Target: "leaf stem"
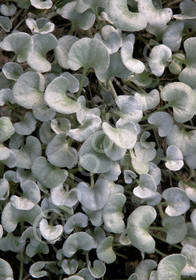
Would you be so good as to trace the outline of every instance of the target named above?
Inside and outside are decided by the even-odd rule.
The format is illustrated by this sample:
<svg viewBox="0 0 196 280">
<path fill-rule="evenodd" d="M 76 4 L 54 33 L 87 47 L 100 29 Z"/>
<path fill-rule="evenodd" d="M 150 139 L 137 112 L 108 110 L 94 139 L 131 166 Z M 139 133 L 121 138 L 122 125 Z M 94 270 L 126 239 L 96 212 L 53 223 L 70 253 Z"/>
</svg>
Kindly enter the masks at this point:
<svg viewBox="0 0 196 280">
<path fill-rule="evenodd" d="M 113 85 L 111 80 L 109 80 L 108 83 L 108 85 L 111 91 L 110 91 L 114 99 L 116 100 L 118 96 Z"/>
<path fill-rule="evenodd" d="M 166 257 L 168 256 L 159 250 L 155 248 L 155 252 L 160 255 L 164 257 Z"/>
<path fill-rule="evenodd" d="M 22 280 L 23 278 L 23 269 L 24 255 L 24 248 L 22 248 L 20 254 L 20 269 L 19 276 L 19 280 Z M 24 224 L 22 220 L 21 225 L 21 235 L 23 233 L 24 229 Z"/>
<path fill-rule="evenodd" d="M 79 90 L 77 94 L 77 99 L 81 94 L 84 82 L 88 69 L 88 67 L 84 67 L 83 70 L 82 78 L 81 78 Z"/>
<path fill-rule="evenodd" d="M 163 211 L 162 206 L 160 203 L 158 206 L 159 213 L 161 217 L 162 221 L 165 217 L 165 215 Z"/>
<path fill-rule="evenodd" d="M 167 245 L 171 245 L 171 246 L 181 250 L 182 248 L 182 246 L 174 244 L 170 244 L 163 238 L 153 233 L 151 233 L 152 236 L 157 239 L 163 242 L 169 244 Z"/>
<path fill-rule="evenodd" d="M 162 107 L 158 108 L 156 111 L 152 112 L 148 115 L 145 116 L 140 120 L 143 121 L 149 118 L 151 114 L 155 113 L 156 112 L 162 111 L 166 109 L 171 106 L 168 102 L 167 104 Z"/>
</svg>

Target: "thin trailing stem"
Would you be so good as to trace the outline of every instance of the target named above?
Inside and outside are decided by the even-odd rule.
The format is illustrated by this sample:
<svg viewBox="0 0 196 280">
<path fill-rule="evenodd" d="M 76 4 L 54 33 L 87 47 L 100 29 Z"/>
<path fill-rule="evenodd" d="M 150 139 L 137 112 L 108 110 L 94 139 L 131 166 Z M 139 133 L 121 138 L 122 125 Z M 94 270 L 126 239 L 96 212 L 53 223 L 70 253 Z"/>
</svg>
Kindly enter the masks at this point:
<svg viewBox="0 0 196 280">
<path fill-rule="evenodd" d="M 90 174 L 90 178 L 91 188 L 95 187 L 94 186 L 94 177 L 92 173 Z"/>
<path fill-rule="evenodd" d="M 159 213 L 161 217 L 162 221 L 165 217 L 165 215 L 163 211 L 162 206 L 160 203 L 158 206 Z"/>
<path fill-rule="evenodd" d="M 164 110 L 170 107 L 171 106 L 169 103 L 165 105 L 164 106 L 157 109 L 156 112 L 159 112 Z M 150 115 L 154 113 L 153 111 L 151 114 L 145 116 L 140 120 L 143 121 L 149 118 Z"/>
<path fill-rule="evenodd" d="M 84 67 L 83 70 L 82 78 L 81 78 L 79 90 L 77 94 L 77 98 L 80 96 L 83 88 L 84 82 L 88 69 L 88 67 Z"/>
<path fill-rule="evenodd" d="M 153 233 L 151 233 L 152 236 L 157 239 L 165 243 L 166 243 L 171 246 L 181 250 L 182 248 L 182 246 L 174 244 L 168 244 L 168 242 L 163 238 Z"/>
<path fill-rule="evenodd" d="M 24 250 L 22 247 L 20 254 L 20 269 L 19 276 L 19 280 L 22 280 L 23 278 L 23 269 L 24 263 L 23 265 L 24 261 Z M 24 231 L 24 224 L 25 223 L 21 222 L 21 233 L 25 232 Z"/>
<path fill-rule="evenodd" d="M 110 89 L 110 91 L 114 99 L 116 100 L 118 96 L 113 85 L 111 80 L 109 80 L 108 83 L 108 85 Z"/>
<path fill-rule="evenodd" d="M 168 256 L 159 250 L 155 248 L 155 252 L 163 257 L 167 257 Z"/>
</svg>

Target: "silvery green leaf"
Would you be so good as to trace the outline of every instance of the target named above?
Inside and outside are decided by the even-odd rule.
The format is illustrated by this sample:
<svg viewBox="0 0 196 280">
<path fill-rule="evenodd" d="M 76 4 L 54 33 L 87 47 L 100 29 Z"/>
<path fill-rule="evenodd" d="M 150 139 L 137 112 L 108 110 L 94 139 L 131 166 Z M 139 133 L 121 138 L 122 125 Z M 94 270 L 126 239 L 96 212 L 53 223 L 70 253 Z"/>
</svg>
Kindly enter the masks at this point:
<svg viewBox="0 0 196 280">
<path fill-rule="evenodd" d="M 195 88 L 196 87 L 196 83 L 194 77 L 195 77 L 196 69 L 196 50 L 195 52 L 196 44 L 196 38 L 194 37 L 190 37 L 184 41 L 184 47 L 186 54 L 186 63 L 185 61 L 186 66 L 180 74 L 179 76 L 179 80 L 182 82 L 187 84 L 193 88 Z"/>
<path fill-rule="evenodd" d="M 48 144 L 52 139 L 55 135 L 51 129 L 49 122 L 43 122 L 40 127 L 39 130 L 39 137 L 42 143 L 44 144 Z"/>
<path fill-rule="evenodd" d="M 148 205 L 152 206 L 156 206 L 160 203 L 162 198 L 160 193 L 158 192 L 154 192 L 154 194 L 152 196 L 141 200 L 141 204 L 145 203 L 144 202 Z"/>
<path fill-rule="evenodd" d="M 5 16 L 13 16 L 15 14 L 16 10 L 16 6 L 13 4 L 1 4 L 0 9 L 1 14 Z"/>
<path fill-rule="evenodd" d="M 167 279 L 174 280 L 181 280 L 181 273 L 186 264 L 186 259 L 183 255 L 179 254 L 173 254 L 164 258 L 159 262 L 157 270 L 158 274 L 158 279 L 161 280 L 169 280 Z"/>
<path fill-rule="evenodd" d="M 172 187 L 172 188 L 167 189 L 163 192 L 162 196 L 166 201 L 168 205 L 165 210 L 166 214 L 169 216 L 179 216 L 187 212 L 190 207 L 190 202 L 185 192 L 182 190 L 176 187 Z"/>
<path fill-rule="evenodd" d="M 16 149 L 13 149 L 11 150 L 14 155 L 15 159 L 15 162 L 13 159 L 13 164 L 15 163 L 14 167 L 17 167 L 26 169 L 30 169 L 32 164 L 31 159 L 29 155 L 25 150 L 21 149 L 20 150 Z"/>
<path fill-rule="evenodd" d="M 38 9 L 49 9 L 51 8 L 53 4 L 51 0 L 30 0 L 32 6 L 33 6 Z"/>
<path fill-rule="evenodd" d="M 15 62 L 8 62 L 3 66 L 2 71 L 3 73 L 7 79 L 14 80 L 16 81 L 19 77 L 22 74 L 23 70 L 20 64 L 19 64 Z"/>
<path fill-rule="evenodd" d="M 70 90 L 71 85 L 69 79 L 64 76 L 61 75 L 53 80 L 47 87 L 45 93 L 45 101 L 48 105 L 51 108 L 57 112 L 64 114 L 71 114 L 77 112 L 80 108 L 80 104 L 74 100 L 67 96 L 67 91 L 71 91 Z M 77 84 L 78 88 L 79 88 L 79 83 Z"/>
<path fill-rule="evenodd" d="M 163 74 L 166 66 L 171 62 L 172 58 L 172 52 L 170 48 L 163 44 L 159 44 L 161 45 L 154 46 L 151 51 L 149 58 L 149 65 L 151 70 L 153 74 L 159 77 Z"/>
<path fill-rule="evenodd" d="M 102 209 L 106 203 L 108 199 L 109 195 L 109 181 L 105 180 L 106 179 L 99 178 L 96 182 L 94 186 L 89 187 L 86 183 L 82 182 L 77 185 L 78 193 L 78 199 L 84 207 L 92 211 L 96 211 Z"/>
<path fill-rule="evenodd" d="M 119 160 L 123 158 L 126 152 L 126 149 L 121 147 L 120 147 L 116 144 L 106 135 L 104 138 L 103 146 L 105 154 L 114 161 Z"/>
<path fill-rule="evenodd" d="M 189 0 L 185 0 L 180 3 L 180 8 L 182 12 L 183 13 L 174 15 L 174 18 L 180 20 L 184 20 L 195 19 L 196 17 L 196 13 L 195 11 L 196 5 L 193 1 Z"/>
<path fill-rule="evenodd" d="M 10 149 L 9 152 L 10 150 L 9 156 L 8 158 L 0 162 L 3 164 L 9 167 L 10 168 L 14 168 L 16 165 L 17 159 L 16 161 L 16 156 L 13 150 Z"/>
<path fill-rule="evenodd" d="M 84 280 L 86 279 L 91 280 L 95 280 L 95 279 L 91 274 L 88 268 L 84 268 L 82 269 L 77 273 L 76 277 L 79 277 L 75 279 L 71 279 L 74 280 Z"/>
<path fill-rule="evenodd" d="M 196 275 L 196 247 L 188 244 L 182 247 L 181 254 L 186 257 L 186 264 L 181 273 L 182 276 L 190 276 L 195 277 Z"/>
<path fill-rule="evenodd" d="M 57 186 L 65 181 L 67 177 L 67 172 L 66 170 L 62 170 L 48 163 L 45 157 L 38 157 L 38 159 L 37 157 L 33 163 L 32 168 L 32 170 L 33 176 L 44 186 L 47 188 L 52 188 Z"/>
<path fill-rule="evenodd" d="M 175 53 L 174 55 L 173 53 L 172 60 L 172 61 L 169 66 L 169 70 L 172 74 L 176 75 L 180 74 L 180 73 L 182 69 L 184 63 L 185 65 L 185 55 L 181 53 Z"/>
<path fill-rule="evenodd" d="M 66 134 L 68 133 L 71 127 L 71 124 L 69 120 L 65 118 L 59 117 L 56 118 L 51 120 L 51 129 L 57 134 L 65 133 Z"/>
<path fill-rule="evenodd" d="M 153 196 L 157 189 L 156 184 L 152 176 L 148 174 L 141 174 L 140 177 L 139 182 L 140 182 L 139 186 L 135 187 L 133 190 L 134 195 L 142 199 L 147 199 L 153 197 Z"/>
<path fill-rule="evenodd" d="M 44 95 L 43 94 L 44 87 L 45 81 L 44 77 L 40 74 L 36 72 L 29 71 L 21 75 L 17 80 L 13 88 L 13 95 L 16 103 L 27 109 L 31 109 L 38 106 L 42 105 L 44 101 L 43 100 Z"/>
<path fill-rule="evenodd" d="M 119 33 L 116 29 L 109 25 L 103 27 L 101 32 L 102 36 L 98 33 L 95 34 L 95 38 L 100 40 L 104 43 L 107 48 L 109 53 L 112 54 L 117 54 L 118 51 L 120 47 L 122 42 L 121 43 L 121 38 Z M 112 30 L 111 28 L 109 35 L 108 32 L 104 30 L 108 28 L 106 27 L 110 27 L 114 29 Z M 121 59 L 119 59 L 119 63 L 120 61 L 122 65 Z M 103 36 L 103 40 L 102 38 Z"/>
<path fill-rule="evenodd" d="M 87 115 L 86 119 L 87 120 L 83 121 L 83 124 L 77 128 L 73 129 L 70 129 L 68 134 L 69 134 L 70 137 L 79 142 L 81 142 L 88 138 L 91 134 L 100 128 L 101 124 L 101 120 L 99 116 L 93 115 Z"/>
<path fill-rule="evenodd" d="M 77 213 L 72 216 L 68 218 L 64 226 L 64 229 L 65 233 L 70 234 L 74 229 L 75 228 L 86 228 L 88 225 L 88 216 L 82 213 L 79 212 Z"/>
<path fill-rule="evenodd" d="M 48 221 L 46 219 L 42 219 L 39 224 L 39 227 L 41 235 L 49 242 L 52 242 L 53 245 L 61 236 L 63 232 L 63 226 L 59 224 L 54 226 L 48 224 Z"/>
<path fill-rule="evenodd" d="M 33 136 L 28 136 L 26 139 L 26 145 L 24 146 L 24 150 L 26 151 L 30 158 L 32 162 L 38 157 L 41 156 L 42 151 L 41 144 L 38 138 L 37 138 Z"/>
<path fill-rule="evenodd" d="M 48 144 L 46 150 L 46 155 L 50 163 L 58 167 L 63 167 L 72 168 L 77 164 L 78 158 L 77 150 L 74 148 L 68 146 L 68 143 L 66 139 L 66 134 L 64 133 L 60 133 L 62 134 L 57 134 Z"/>
<path fill-rule="evenodd" d="M 24 136 L 20 135 L 16 133 L 14 133 L 9 140 L 9 148 L 12 149 L 17 149 L 21 148 L 24 144 Z"/>
<path fill-rule="evenodd" d="M 127 4 L 127 0 L 120 1 L 120 2 L 116 0 L 109 0 L 108 2 L 107 0 L 106 12 L 109 16 L 109 17 L 115 26 L 123 31 L 131 31 L 129 32 L 139 31 L 145 28 L 147 24 L 146 18 L 140 13 L 137 13 L 129 11 Z"/>
<path fill-rule="evenodd" d="M 137 158 L 145 162 L 148 162 L 153 160 L 156 156 L 156 149 L 151 147 L 149 148 L 144 148 L 140 142 L 137 142 L 134 147 L 135 154 Z"/>
<path fill-rule="evenodd" d="M 64 259 L 61 265 L 62 268 L 64 272 L 65 273 L 69 275 L 71 275 L 75 273 L 76 273 L 76 272 L 78 268 L 78 261 L 74 259 Z"/>
<path fill-rule="evenodd" d="M 139 60 L 132 57 L 133 53 L 133 43 L 130 41 L 126 41 L 121 48 L 121 58 L 123 63 L 129 71 L 139 74 L 143 72 L 145 69 L 145 65 Z"/>
<path fill-rule="evenodd" d="M 160 185 L 159 184 L 161 181 L 161 169 L 154 163 L 150 162 L 149 165 L 149 173 L 153 178 L 156 184 L 156 185 Z"/>
<path fill-rule="evenodd" d="M 104 228 L 105 228 L 107 232 L 120 233 L 124 230 L 125 226 L 123 219 L 123 216 L 122 209 L 126 201 L 126 197 L 123 194 L 119 193 L 115 193 L 111 195 L 110 196 L 105 206 L 104 205 L 103 214 Z"/>
<path fill-rule="evenodd" d="M 130 149 L 131 161 L 132 165 L 134 169 L 137 172 L 135 173 L 141 174 L 148 173 L 149 169 L 149 164 L 147 162 L 143 161 L 136 157 L 133 151 L 131 150 Z"/>
<path fill-rule="evenodd" d="M 7 179 L 3 178 L 1 179 L 0 180 L 0 201 L 2 200 L 6 200 L 8 198 L 9 194 L 9 183 Z"/>
<path fill-rule="evenodd" d="M 135 272 L 138 276 L 138 279 L 147 280 L 149 280 L 149 277 L 152 270 L 156 268 L 157 264 L 154 260 L 148 259 L 144 259 L 146 260 L 142 260 L 137 266 L 135 270 Z"/>
<path fill-rule="evenodd" d="M 129 238 L 131 241 L 132 245 L 138 249 L 143 252 L 150 253 L 154 252 L 155 248 L 155 242 L 151 235 L 148 232 L 148 227 L 152 224 L 155 219 L 157 214 L 155 209 L 151 206 L 148 206 L 144 205 L 146 206 L 141 206 L 135 209 L 130 215 L 128 219 L 127 230 Z"/>
<path fill-rule="evenodd" d="M 161 98 L 165 101 L 169 102 L 169 106 L 173 107 L 174 119 L 178 122 L 182 123 L 187 121 L 191 119 L 194 115 L 196 111 L 196 101 L 195 92 L 188 85 L 181 82 L 172 82 L 174 83 L 170 83 L 163 88 L 161 92 Z"/>
<path fill-rule="evenodd" d="M 179 50 L 181 44 L 182 38 L 182 34 L 184 27 L 184 23 L 182 22 L 176 21 L 178 22 L 172 22 L 164 33 L 163 36 L 162 40 L 164 45 L 167 45 L 172 51 L 176 51 Z"/>
<path fill-rule="evenodd" d="M 117 181 L 119 176 L 121 173 L 121 169 L 119 163 L 114 161 L 113 163 L 112 161 L 112 165 L 110 171 L 107 172 L 103 175 L 106 180 L 110 181 L 114 182 L 112 181 Z"/>
<path fill-rule="evenodd" d="M 165 166 L 169 169 L 173 171 L 177 171 L 181 169 L 183 166 L 184 165 L 182 152 L 180 150 L 177 146 L 171 145 L 167 148 L 166 154 L 167 153 L 166 161 Z"/>
<path fill-rule="evenodd" d="M 15 195 L 13 195 L 10 197 L 10 201 L 13 207 L 18 210 L 27 211 L 31 210 L 35 205 L 33 202 L 25 197 L 19 197 Z"/>
<path fill-rule="evenodd" d="M 76 232 L 78 233 L 74 233 L 69 236 L 64 243 L 63 248 L 63 253 L 67 258 L 71 257 L 79 250 L 90 251 L 93 247 L 94 249 L 95 244 L 94 240 L 90 235 L 85 232 Z"/>
<path fill-rule="evenodd" d="M 111 168 L 112 164 L 112 160 L 106 156 L 103 150 L 102 145 L 104 137 L 104 133 L 102 131 L 98 131 L 93 134 L 87 139 L 85 141 L 80 148 L 79 153 L 79 162 L 82 167 L 92 173 L 104 173 L 108 172 Z M 96 146 L 97 141 L 101 143 L 100 146 Z"/>
<path fill-rule="evenodd" d="M 29 7 L 30 5 L 30 0 L 14 0 L 14 2 L 16 2 L 18 6 L 18 7 L 23 8 L 24 8 L 24 9 Z"/>
<path fill-rule="evenodd" d="M 139 280 L 138 275 L 135 273 L 134 273 L 130 275 L 128 279 L 129 280 Z"/>
<path fill-rule="evenodd" d="M 119 243 L 123 245 L 123 246 L 127 246 L 131 245 L 131 242 L 129 238 L 127 233 L 127 229 L 125 228 L 123 232 L 121 234 L 119 238 Z"/>
<path fill-rule="evenodd" d="M 31 47 L 29 50 L 27 58 L 27 62 L 30 67 L 36 71 L 41 72 L 48 72 L 51 70 L 51 66 L 50 62 L 46 59 L 46 56 L 47 52 L 55 48 L 57 44 L 57 40 L 55 36 L 51 34 L 36 34 L 32 36 L 32 42 Z"/>
<path fill-rule="evenodd" d="M 103 277 L 106 271 L 106 267 L 104 263 L 103 262 L 99 260 L 95 260 L 93 263 L 93 264 L 92 268 L 89 262 L 88 268 L 93 277 L 98 278 L 99 278 Z"/>
<path fill-rule="evenodd" d="M 3 88 L 5 89 L 0 89 L 0 106 L 4 106 L 6 102 L 7 103 L 8 102 L 13 103 L 12 100 L 13 102 L 12 90 L 8 88 Z"/>
<path fill-rule="evenodd" d="M 148 25 L 153 26 L 151 27 L 156 27 L 160 29 L 168 23 L 171 19 L 173 14 L 172 9 L 168 8 L 160 9 L 155 8 L 155 7 L 152 0 L 139 0 L 138 3 L 138 10 L 141 15 L 147 20 Z"/>
<path fill-rule="evenodd" d="M 187 227 L 185 223 L 185 220 L 183 216 L 179 216 L 175 217 L 165 217 L 163 221 L 162 222 L 163 227 L 166 228 L 167 232 L 167 237 L 166 239 L 169 244 L 175 244 L 180 242 L 185 238 L 187 231 Z"/>
<path fill-rule="evenodd" d="M 158 132 L 160 137 L 164 137 L 168 135 L 170 132 L 173 126 L 173 119 L 170 114 L 169 114 L 166 112 L 154 112 L 156 113 L 152 113 L 148 119 L 148 122 L 151 124 L 156 125 L 154 126 L 158 127 Z"/>
<path fill-rule="evenodd" d="M 14 280 L 13 275 L 13 271 L 9 263 L 3 259 L 1 257 L 0 259 L 0 280 Z"/>
<path fill-rule="evenodd" d="M 72 93 L 76 93 L 79 89 L 79 79 L 75 76 L 71 74 L 68 72 L 64 72 L 60 75 L 66 78 L 68 82 L 69 86 L 68 84 L 68 90 Z"/>
<path fill-rule="evenodd" d="M 20 122 L 15 122 L 14 124 L 15 132 L 22 135 L 29 135 L 33 133 L 33 132 L 36 128 L 36 121 L 31 112 L 27 112 L 24 117 L 24 119 Z"/>
<path fill-rule="evenodd" d="M 52 203 L 58 206 L 64 205 L 68 207 L 72 207 L 76 205 L 78 201 L 77 194 L 77 190 L 75 188 L 70 190 L 71 191 L 65 191 L 62 185 L 60 185 L 52 189 L 51 190 L 51 199 Z"/>
<path fill-rule="evenodd" d="M 97 255 L 100 260 L 108 264 L 109 264 L 113 263 L 116 259 L 116 256 L 114 252 L 112 247 L 113 243 L 113 238 L 114 237 L 111 236 L 107 237 L 100 242 L 97 248 Z"/>
<path fill-rule="evenodd" d="M 84 96 L 80 96 L 77 101 L 80 105 L 81 106 L 80 110 L 76 112 L 78 122 L 81 124 L 83 124 L 88 117 L 92 117 L 93 115 L 101 117 L 100 116 L 100 109 L 95 107 L 96 108 L 87 108 L 86 105 L 86 100 Z"/>
<path fill-rule="evenodd" d="M 94 23 L 95 19 L 95 14 L 89 9 L 85 11 L 82 13 L 78 13 L 76 9 L 76 7 L 77 1 L 73 1 L 66 4 L 61 8 L 57 9 L 57 13 L 63 17 L 63 18 L 68 19 L 71 21 L 74 26 L 76 26 L 78 25 L 81 29 L 86 30 L 90 29 Z"/>
<path fill-rule="evenodd" d="M 7 140 L 14 134 L 15 130 L 10 119 L 11 118 L 5 117 L 1 117 L 0 120 L 0 142 L 3 142 Z"/>
<path fill-rule="evenodd" d="M 0 89 L 2 89 L 9 88 L 11 84 L 11 82 L 6 78 L 2 72 L 0 74 Z M 1 48 L 1 44 L 0 46 Z"/>
<path fill-rule="evenodd" d="M 124 180 L 126 184 L 131 184 L 134 178 L 135 180 L 137 176 L 132 170 L 131 170 L 124 170 Z"/>
<path fill-rule="evenodd" d="M 178 186 L 183 189 L 185 190 L 186 194 L 190 200 L 193 200 L 191 201 L 196 202 L 196 188 L 192 187 L 188 185 L 184 182 L 183 181 L 179 181 Z"/>
<path fill-rule="evenodd" d="M 21 168 L 17 168 L 16 173 L 17 180 L 21 183 L 22 183 L 27 180 L 32 180 L 34 179 L 32 175 L 30 170 L 23 169 Z"/>
<path fill-rule="evenodd" d="M 86 208 L 87 207 L 82 206 L 83 211 L 86 213 L 90 220 L 93 226 L 94 225 L 96 227 L 98 227 L 102 225 L 103 223 L 103 218 L 102 211 L 103 213 L 102 209 L 100 210 L 93 211 Z"/>
<path fill-rule="evenodd" d="M 138 101 L 135 97 L 128 95 L 120 95 L 115 99 L 116 103 L 120 110 L 124 115 L 125 116 L 121 116 L 124 118 L 131 121 L 136 122 L 140 121 L 143 115 L 142 111 L 142 107 L 140 101 Z"/>
<path fill-rule="evenodd" d="M 106 235 L 104 230 L 101 227 L 97 226 L 92 230 L 88 229 L 86 232 L 90 234 L 94 239 L 96 246 L 97 247 L 100 242 L 105 239 Z"/>
<path fill-rule="evenodd" d="M 141 104 L 142 110 L 145 111 L 150 110 L 154 108 L 159 104 L 160 100 L 159 91 L 157 89 L 153 89 L 155 90 L 151 90 L 148 94 L 139 93 L 135 93 L 135 97 L 138 103 Z"/>
<path fill-rule="evenodd" d="M 31 46 L 31 36 L 28 34 L 24 32 L 16 32 L 11 34 L 10 34 L 4 38 L 2 42 L 1 41 L 0 46 L 3 50 L 10 51 L 14 51 L 17 56 L 17 61 L 20 63 L 25 62 L 27 58 L 29 50 Z"/>
<path fill-rule="evenodd" d="M 78 0 L 76 5 L 76 9 L 78 13 L 82 13 L 86 10 L 90 8 L 91 9 L 96 13 L 97 8 L 105 8 L 106 4 L 106 0 Z"/>
<path fill-rule="evenodd" d="M 10 17 L 4 16 L 0 16 L 0 27 L 6 32 L 10 32 L 10 31 L 12 27 L 12 23 L 10 19 L 8 18 Z M 0 46 L 2 49 L 1 43 Z"/>
<path fill-rule="evenodd" d="M 54 31 L 55 26 L 54 23 L 50 22 L 47 18 L 39 18 L 36 20 L 35 20 L 32 18 L 27 18 L 26 20 L 26 24 L 33 34 L 34 33 L 47 34 Z"/>
<path fill-rule="evenodd" d="M 129 149 L 133 148 L 136 142 L 137 138 L 137 132 L 135 124 L 132 122 L 130 122 L 120 127 L 121 126 L 114 128 L 107 123 L 108 122 L 103 122 L 102 127 L 104 132 L 115 144 L 121 148 L 125 149 Z"/>
<path fill-rule="evenodd" d="M 46 276 L 47 276 L 47 272 L 43 270 L 41 270 L 45 267 L 46 263 L 45 261 L 38 261 L 34 263 L 33 263 L 30 268 L 29 271 L 30 275 L 35 278 L 40 278 Z"/>
<path fill-rule="evenodd" d="M 58 63 L 62 68 L 67 69 L 69 68 L 68 61 L 68 54 L 71 47 L 77 40 L 78 42 L 78 38 L 74 36 L 70 35 L 67 35 L 63 36 L 58 40 L 56 48 L 54 49 L 55 57 Z"/>
<path fill-rule="evenodd" d="M 35 205 L 35 207 L 28 211 L 25 211 L 19 210 L 15 208 L 11 205 L 11 202 L 8 202 L 4 208 L 2 212 L 1 220 L 3 228 L 8 232 L 13 232 L 16 228 L 19 222 L 25 222 L 23 221 L 30 223 L 32 226 L 37 216 L 41 216 L 41 208 L 37 205 Z"/>
<path fill-rule="evenodd" d="M 20 238 L 21 237 L 15 236 L 11 233 L 8 233 L 5 237 L 1 238 L 0 243 L 0 250 L 4 252 L 10 251 L 13 252 L 19 252 L 24 249 L 25 243 L 22 239 L 21 241 Z"/>
<path fill-rule="evenodd" d="M 182 245 L 184 246 L 188 244 L 191 245 L 196 246 L 196 231 L 195 231 L 192 223 L 190 222 L 189 222 L 185 225 L 187 225 L 187 233 L 185 237 L 181 242 Z"/>
<path fill-rule="evenodd" d="M 0 161 L 7 160 L 9 158 L 10 154 L 10 150 L 2 144 L 0 142 Z"/>
<path fill-rule="evenodd" d="M 0 225 L 0 239 L 2 239 L 3 233 L 3 228 L 1 224 Z"/>
<path fill-rule="evenodd" d="M 67 278 L 63 278 L 63 280 L 85 280 L 86 279 L 78 275 L 73 275 Z M 86 278 L 87 279 L 87 278 Z M 89 278 L 88 279 L 89 279 Z"/>
<path fill-rule="evenodd" d="M 193 226 L 193 227 L 196 232 L 196 209 L 192 211 L 194 212 L 191 213 L 191 219 Z"/>
<path fill-rule="evenodd" d="M 55 116 L 56 114 L 54 110 L 50 108 L 45 104 L 42 105 L 34 108 L 32 108 L 32 112 L 35 118 L 43 122 L 46 122 L 52 120 Z"/>
<path fill-rule="evenodd" d="M 112 78 L 112 77 L 125 78 L 126 78 L 131 75 L 131 74 L 130 70 L 127 69 L 123 63 L 120 55 L 117 51 L 116 53 L 110 55 L 110 63 L 106 71 L 99 74 L 99 79 L 100 77 L 101 81 L 106 81 Z"/>
<path fill-rule="evenodd" d="M 73 70 L 77 70 L 83 66 L 85 70 L 91 67 L 95 70 L 95 73 L 99 80 L 100 76 L 99 75 L 107 70 L 110 60 L 108 51 L 104 44 L 99 40 L 95 39 L 86 38 L 82 38 L 73 44 L 68 54 L 68 61 L 69 67 Z"/>
</svg>

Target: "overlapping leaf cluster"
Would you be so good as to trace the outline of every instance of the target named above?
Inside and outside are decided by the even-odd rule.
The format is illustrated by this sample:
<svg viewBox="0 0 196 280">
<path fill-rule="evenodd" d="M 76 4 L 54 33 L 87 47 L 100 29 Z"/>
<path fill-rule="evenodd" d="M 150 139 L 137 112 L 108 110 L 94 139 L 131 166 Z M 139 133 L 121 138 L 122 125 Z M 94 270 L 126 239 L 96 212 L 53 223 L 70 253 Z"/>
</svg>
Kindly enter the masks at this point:
<svg viewBox="0 0 196 280">
<path fill-rule="evenodd" d="M 108 265 L 117 261 L 117 247 L 126 247 L 130 252 L 134 246 L 141 254 L 142 259 L 134 273 L 128 276 L 128 280 L 178 280 L 196 276 L 196 184 L 195 180 L 196 158 L 196 78 L 196 2 L 192 0 L 173 1 L 145 0 L 83 0 L 71 1 L 13 0 L 0 5 L 0 24 L 3 36 L 0 45 L 2 51 L 14 54 L 3 66 L 0 76 L 0 203 L 1 207 L 0 248 L 4 258 L 0 259 L 0 279 L 5 280 L 17 279 L 22 280 L 27 272 L 34 278 L 51 277 L 73 280 L 92 280 L 104 277 Z M 54 21 L 60 18 L 68 25 L 67 33 L 57 37 Z M 157 247 L 157 239 L 174 248 L 172 253 L 164 254 Z M 20 270 L 11 267 L 8 256 L 11 250 L 20 263 Z M 15 28 L 13 24 L 23 10 L 28 11 Z"/>
</svg>

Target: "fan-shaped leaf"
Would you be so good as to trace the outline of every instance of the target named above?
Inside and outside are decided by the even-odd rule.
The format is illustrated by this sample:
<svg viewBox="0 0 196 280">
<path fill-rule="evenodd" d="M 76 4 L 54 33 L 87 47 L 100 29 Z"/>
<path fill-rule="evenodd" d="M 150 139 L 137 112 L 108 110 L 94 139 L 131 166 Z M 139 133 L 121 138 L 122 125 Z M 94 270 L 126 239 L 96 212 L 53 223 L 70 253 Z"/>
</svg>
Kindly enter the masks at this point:
<svg viewBox="0 0 196 280">
<path fill-rule="evenodd" d="M 97 248 L 97 255 L 100 260 L 108 264 L 109 264 L 113 263 L 116 259 L 116 256 L 114 252 L 112 247 L 113 243 L 113 238 L 114 237 L 111 236 L 107 237 L 100 242 Z"/>
</svg>

